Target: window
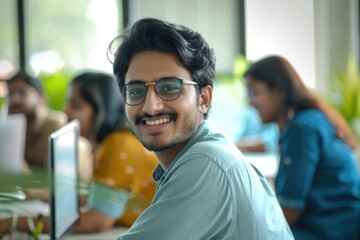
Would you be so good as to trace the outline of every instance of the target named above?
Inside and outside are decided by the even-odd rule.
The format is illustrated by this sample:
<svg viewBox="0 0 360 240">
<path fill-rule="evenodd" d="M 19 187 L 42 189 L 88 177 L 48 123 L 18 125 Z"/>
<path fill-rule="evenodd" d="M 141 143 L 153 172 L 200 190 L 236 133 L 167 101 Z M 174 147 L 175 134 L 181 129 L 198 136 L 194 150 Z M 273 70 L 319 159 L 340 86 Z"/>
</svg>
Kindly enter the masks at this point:
<svg viewBox="0 0 360 240">
<path fill-rule="evenodd" d="M 1 31 L 0 40 L 0 79 L 6 79 L 9 75 L 14 69 L 18 62 L 17 60 L 19 55 L 18 51 L 17 30 L 17 23 L 16 18 L 17 20 L 16 9 L 16 1 L 12 0 L 2 0 L 1 3 L 0 13 L 1 17 L 0 26 Z"/>
<path fill-rule="evenodd" d="M 102 1 L 100 0 L 54 0 L 50 1 L 36 0 L 24 1 L 25 55 L 27 71 L 36 75 L 41 71 L 51 72 L 62 67 L 73 70 L 85 68 L 93 68 L 101 70 L 110 71 L 112 67 L 106 56 L 107 47 L 111 40 L 121 31 L 120 27 L 122 24 L 119 20 L 119 15 L 122 11 L 121 1 L 113 0 Z M 0 39 L 1 46 L 0 53 L 0 58 L 9 61 L 18 66 L 19 61 L 17 28 L 17 8 L 16 1 L 10 0 L 2 0 L 2 6 L 0 12 L 2 16 L 1 26 L 2 32 Z"/>
<path fill-rule="evenodd" d="M 95 0 L 54 0 L 50 1 L 36 0 L 25 1 L 25 17 L 26 43 L 28 51 L 29 61 L 29 67 L 36 73 L 43 70 L 50 71 L 63 66 L 75 69 L 84 68 L 92 68 L 111 71 L 111 65 L 106 56 L 107 47 L 111 40 L 118 34 L 119 26 L 118 16 L 119 10 L 118 1 L 114 0 L 107 1 Z"/>
</svg>

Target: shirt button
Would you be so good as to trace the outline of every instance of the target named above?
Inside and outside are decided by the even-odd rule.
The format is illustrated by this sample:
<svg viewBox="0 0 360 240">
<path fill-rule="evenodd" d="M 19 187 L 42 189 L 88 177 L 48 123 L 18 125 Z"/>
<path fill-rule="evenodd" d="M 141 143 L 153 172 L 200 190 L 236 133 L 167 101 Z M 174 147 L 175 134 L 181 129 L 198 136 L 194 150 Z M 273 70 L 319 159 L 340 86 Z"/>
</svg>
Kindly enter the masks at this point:
<svg viewBox="0 0 360 240">
<path fill-rule="evenodd" d="M 285 157 L 284 162 L 285 165 L 290 165 L 292 163 L 292 159 L 289 157 Z"/>
</svg>

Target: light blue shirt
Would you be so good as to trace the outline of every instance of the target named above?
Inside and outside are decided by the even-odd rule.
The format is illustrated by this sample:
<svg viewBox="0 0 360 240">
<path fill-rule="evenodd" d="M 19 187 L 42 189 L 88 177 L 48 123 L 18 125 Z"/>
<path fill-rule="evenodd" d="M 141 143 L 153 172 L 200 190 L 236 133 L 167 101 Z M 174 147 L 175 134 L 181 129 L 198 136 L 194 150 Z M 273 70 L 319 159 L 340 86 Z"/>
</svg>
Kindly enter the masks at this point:
<svg viewBox="0 0 360 240">
<path fill-rule="evenodd" d="M 265 239 L 293 239 L 292 234 L 275 197 L 266 180 L 257 169 L 245 160 L 237 147 L 220 134 L 212 133 L 207 124 L 203 123 L 165 172 L 159 164 L 153 175 L 158 187 L 151 206 L 142 213 L 130 229 L 117 239 L 122 240 L 166 240 L 229 239 L 237 240 L 242 239 L 246 240 Z"/>
</svg>

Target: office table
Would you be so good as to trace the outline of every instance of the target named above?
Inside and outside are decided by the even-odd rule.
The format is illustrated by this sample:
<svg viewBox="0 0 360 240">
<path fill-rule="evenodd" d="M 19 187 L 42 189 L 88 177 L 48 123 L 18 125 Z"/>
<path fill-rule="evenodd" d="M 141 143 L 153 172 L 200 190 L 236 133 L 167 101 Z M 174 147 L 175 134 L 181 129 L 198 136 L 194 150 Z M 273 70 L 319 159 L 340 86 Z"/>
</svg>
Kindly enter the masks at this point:
<svg viewBox="0 0 360 240">
<path fill-rule="evenodd" d="M 31 215 L 36 216 L 41 212 L 44 216 L 49 215 L 49 207 L 48 203 L 38 200 L 26 200 L 22 202 L 13 203 L 9 204 L 0 204 L 0 209 L 4 208 L 8 209 L 11 213 L 7 212 L 0 213 L 0 218 L 4 218 L 15 213 L 20 216 L 22 215 L 27 216 Z M 126 227 L 117 226 L 109 230 L 97 233 L 75 234 L 70 233 L 61 239 L 68 240 L 114 240 L 118 237 L 129 228 Z M 41 234 L 38 240 L 50 240 L 50 236 L 47 234 Z"/>
<path fill-rule="evenodd" d="M 65 236 L 64 236 L 63 240 L 116 240 L 122 233 L 126 232 L 128 228 L 124 227 L 115 227 L 109 230 L 97 233 L 76 234 L 69 234 Z M 49 235 L 45 234 L 42 234 L 39 239 L 40 240 L 50 240 Z"/>
</svg>

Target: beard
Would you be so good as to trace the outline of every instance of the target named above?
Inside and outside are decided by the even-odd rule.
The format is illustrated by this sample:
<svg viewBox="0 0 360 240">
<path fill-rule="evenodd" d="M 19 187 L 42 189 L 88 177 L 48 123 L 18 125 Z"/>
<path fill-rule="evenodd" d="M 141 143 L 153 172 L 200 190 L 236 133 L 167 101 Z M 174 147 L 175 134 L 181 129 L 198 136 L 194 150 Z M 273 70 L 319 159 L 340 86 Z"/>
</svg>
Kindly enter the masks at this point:
<svg viewBox="0 0 360 240">
<path fill-rule="evenodd" d="M 37 113 L 37 107 L 36 105 L 28 108 L 29 109 L 27 109 L 21 105 L 10 105 L 8 111 L 9 114 L 24 114 L 26 116 L 27 120 L 31 120 L 34 119 Z"/>
<path fill-rule="evenodd" d="M 169 141 L 167 142 L 162 142 L 159 138 L 155 138 L 155 140 L 149 141 L 145 141 L 143 137 L 139 133 L 136 129 L 135 125 L 133 125 L 131 121 L 127 118 L 128 123 L 131 131 L 138 139 L 143 145 L 146 148 L 151 151 L 158 152 L 160 152 L 175 148 L 181 144 L 182 144 L 190 139 L 193 134 L 197 131 L 198 127 L 197 117 L 192 121 L 187 123 L 182 129 L 182 132 Z M 173 121 L 175 121 L 176 122 L 177 121 L 173 119 Z"/>
<path fill-rule="evenodd" d="M 146 148 L 151 151 L 158 152 L 160 152 L 168 150 L 177 146 L 181 144 L 182 142 L 183 141 L 176 140 L 171 142 L 167 144 L 161 144 L 161 143 L 157 141 L 153 141 L 148 143 L 145 142 L 140 140 L 145 148 Z"/>
</svg>

